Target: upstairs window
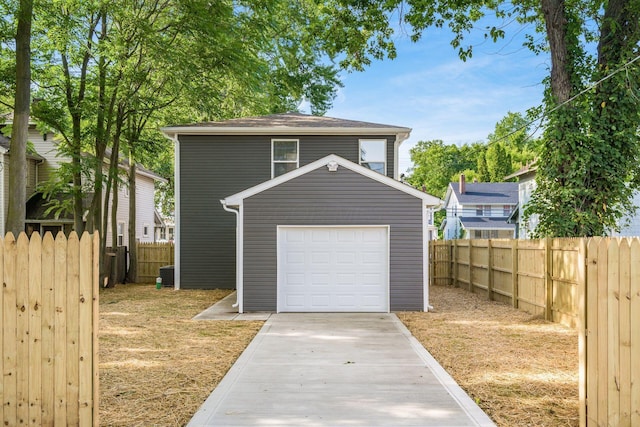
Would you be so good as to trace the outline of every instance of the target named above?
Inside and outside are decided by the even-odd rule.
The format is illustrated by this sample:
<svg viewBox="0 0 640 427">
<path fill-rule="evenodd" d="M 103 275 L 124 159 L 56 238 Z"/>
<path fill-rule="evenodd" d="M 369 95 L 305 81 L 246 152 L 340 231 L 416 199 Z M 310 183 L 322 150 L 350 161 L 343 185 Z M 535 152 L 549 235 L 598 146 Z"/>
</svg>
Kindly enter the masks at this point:
<svg viewBox="0 0 640 427">
<path fill-rule="evenodd" d="M 290 171 L 297 169 L 299 165 L 299 140 L 272 140 L 272 178 L 274 178 Z"/>
<path fill-rule="evenodd" d="M 386 175 L 386 140 L 360 140 L 359 148 L 360 156 L 360 163 L 361 165 L 381 174 Z"/>
<path fill-rule="evenodd" d="M 491 216 L 491 206 L 489 205 L 477 205 L 476 210 L 476 216 Z"/>
<path fill-rule="evenodd" d="M 508 205 L 504 205 L 503 208 L 503 216 L 507 217 L 511 214 L 513 207 L 514 206 Z"/>
<path fill-rule="evenodd" d="M 123 222 L 118 222 L 117 225 L 117 246 L 122 246 L 124 245 L 124 241 L 125 223 Z"/>
</svg>

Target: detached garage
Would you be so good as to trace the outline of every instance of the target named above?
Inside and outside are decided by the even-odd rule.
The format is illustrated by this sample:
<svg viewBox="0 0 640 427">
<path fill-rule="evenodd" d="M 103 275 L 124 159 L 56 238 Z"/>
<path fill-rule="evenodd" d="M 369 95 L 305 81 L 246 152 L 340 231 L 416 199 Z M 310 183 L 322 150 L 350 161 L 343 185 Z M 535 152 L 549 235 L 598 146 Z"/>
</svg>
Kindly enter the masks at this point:
<svg viewBox="0 0 640 427">
<path fill-rule="evenodd" d="M 237 215 L 237 285 L 239 311 L 316 312 L 387 312 L 393 310 L 426 310 L 428 306 L 428 280 L 426 267 L 428 258 L 427 225 L 432 209 L 440 203 L 439 199 L 336 155 L 331 155 L 222 200 L 225 209 Z"/>
</svg>

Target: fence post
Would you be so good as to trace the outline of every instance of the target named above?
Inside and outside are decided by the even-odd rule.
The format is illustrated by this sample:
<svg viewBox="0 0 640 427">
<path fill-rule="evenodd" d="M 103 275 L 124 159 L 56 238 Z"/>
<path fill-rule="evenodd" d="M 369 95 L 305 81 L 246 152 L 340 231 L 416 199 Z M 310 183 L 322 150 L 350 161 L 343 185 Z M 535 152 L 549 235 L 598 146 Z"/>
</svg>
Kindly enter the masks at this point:
<svg viewBox="0 0 640 427">
<path fill-rule="evenodd" d="M 488 284 L 487 282 L 488 298 L 489 300 L 493 300 L 493 256 L 492 243 L 491 239 L 488 239 Z"/>
<path fill-rule="evenodd" d="M 545 263 L 544 267 L 545 273 L 544 275 L 545 279 L 545 320 L 552 321 L 553 317 L 552 307 L 553 291 L 552 272 L 553 268 L 552 263 L 552 239 L 548 238 L 544 238 L 544 245 Z"/>
<path fill-rule="evenodd" d="M 518 239 L 514 239 L 512 242 L 512 304 L 514 308 L 518 308 L 518 247 Z"/>
<path fill-rule="evenodd" d="M 472 260 L 473 244 L 473 240 L 469 239 L 468 242 L 469 243 L 468 248 L 468 275 L 468 279 L 469 291 L 472 292 L 474 291 L 472 279 L 473 279 L 473 264 Z"/>
<path fill-rule="evenodd" d="M 453 240 L 453 247 L 452 245 L 453 251 L 452 261 L 453 281 L 453 285 L 458 288 L 458 265 L 457 261 L 458 257 L 457 242 L 457 240 Z"/>
<path fill-rule="evenodd" d="M 587 258 L 586 243 L 586 238 L 580 238 L 578 244 L 578 257 L 577 276 L 576 280 L 577 284 L 577 315 L 578 337 L 579 363 L 579 418 L 581 426 L 586 426 L 586 401 L 587 395 L 586 372 L 586 350 L 587 332 L 586 319 L 587 313 L 586 288 L 587 284 L 586 279 Z"/>
</svg>

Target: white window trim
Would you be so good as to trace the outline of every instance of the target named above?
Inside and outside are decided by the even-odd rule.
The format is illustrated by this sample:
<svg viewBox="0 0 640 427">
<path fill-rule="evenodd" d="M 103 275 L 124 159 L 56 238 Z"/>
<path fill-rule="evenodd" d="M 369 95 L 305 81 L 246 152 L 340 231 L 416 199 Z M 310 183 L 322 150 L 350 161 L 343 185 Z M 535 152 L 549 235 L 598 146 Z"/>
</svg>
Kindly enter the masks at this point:
<svg viewBox="0 0 640 427">
<path fill-rule="evenodd" d="M 143 237 L 149 237 L 149 224 L 145 223 L 144 225 L 143 223 Z M 146 229 L 146 233 L 145 231 Z"/>
<path fill-rule="evenodd" d="M 296 169 L 299 168 L 300 146 L 299 139 L 274 138 L 271 141 L 271 179 L 275 178 L 275 168 L 274 168 L 276 161 L 274 158 L 274 142 L 296 142 L 296 158 L 295 162 L 296 166 Z M 280 160 L 276 163 L 294 163 L 294 161 L 282 161 Z"/>
<path fill-rule="evenodd" d="M 368 139 L 364 138 L 366 139 L 359 139 L 358 154 L 358 161 L 360 165 L 362 165 L 361 152 L 361 148 L 362 142 L 383 142 L 384 146 L 383 153 L 384 151 L 384 160 L 383 158 L 384 166 L 384 174 L 386 177 L 387 173 L 387 167 L 388 163 L 387 154 L 387 140 L 385 139 Z M 364 162 L 367 163 L 369 162 Z"/>
<path fill-rule="evenodd" d="M 118 221 L 117 224 L 117 231 L 118 233 L 116 237 L 116 246 L 124 246 L 125 240 L 125 236 L 126 222 L 122 221 Z M 122 244 L 120 244 L 119 239 L 121 235 L 122 237 Z M 120 233 L 120 225 L 122 225 L 122 234 L 118 234 Z"/>
</svg>

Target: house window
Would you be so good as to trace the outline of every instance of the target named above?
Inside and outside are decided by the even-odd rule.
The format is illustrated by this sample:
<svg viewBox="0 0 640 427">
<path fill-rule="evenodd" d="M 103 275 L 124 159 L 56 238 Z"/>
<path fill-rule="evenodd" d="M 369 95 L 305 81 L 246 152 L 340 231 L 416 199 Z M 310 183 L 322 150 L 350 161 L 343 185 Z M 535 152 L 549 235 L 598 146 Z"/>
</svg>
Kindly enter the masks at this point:
<svg viewBox="0 0 640 427">
<path fill-rule="evenodd" d="M 173 227 L 169 227 L 168 230 L 168 239 L 172 241 L 174 240 L 174 229 Z"/>
<path fill-rule="evenodd" d="M 510 205 L 504 205 L 503 208 L 503 216 L 508 217 L 511 213 L 513 207 Z"/>
<path fill-rule="evenodd" d="M 125 223 L 123 222 L 118 222 L 117 227 L 117 246 L 123 246 L 124 244 L 124 237 Z"/>
<path fill-rule="evenodd" d="M 478 205 L 476 208 L 476 216 L 491 216 L 491 206 L 489 205 Z"/>
<path fill-rule="evenodd" d="M 386 176 L 386 140 L 359 140 L 360 162 L 361 165 Z"/>
<path fill-rule="evenodd" d="M 146 223 L 143 227 L 143 237 L 148 237 L 149 233 L 149 225 L 147 224 Z"/>
<path fill-rule="evenodd" d="M 274 178 L 290 171 L 297 169 L 299 164 L 299 140 L 272 140 L 272 178 Z"/>
<path fill-rule="evenodd" d="M 473 237 L 473 238 L 480 239 L 490 239 L 497 238 L 499 237 L 498 232 L 498 230 L 474 230 Z"/>
</svg>

